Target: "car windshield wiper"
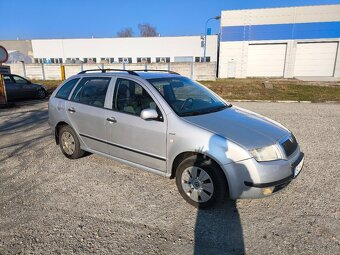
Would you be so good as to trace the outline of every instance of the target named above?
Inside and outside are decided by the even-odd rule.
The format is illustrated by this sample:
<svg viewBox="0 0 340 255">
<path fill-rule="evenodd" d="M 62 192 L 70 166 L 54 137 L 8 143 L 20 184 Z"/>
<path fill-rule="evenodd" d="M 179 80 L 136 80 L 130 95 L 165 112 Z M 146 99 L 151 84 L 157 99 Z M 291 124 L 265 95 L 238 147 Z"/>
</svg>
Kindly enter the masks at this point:
<svg viewBox="0 0 340 255">
<path fill-rule="evenodd" d="M 180 113 L 180 115 L 179 113 L 180 117 L 192 116 L 199 115 L 207 113 L 208 112 L 196 111 L 192 111 L 194 112 Z"/>
<path fill-rule="evenodd" d="M 195 111 L 183 113 L 180 114 L 181 117 L 191 116 L 207 114 L 209 113 L 221 111 L 221 110 L 232 107 L 231 103 L 230 105 L 225 105 L 214 108 L 198 111 Z"/>
<path fill-rule="evenodd" d="M 209 113 L 212 112 L 217 112 L 223 110 L 227 108 L 229 108 L 233 105 L 224 105 L 222 106 L 221 106 L 214 108 L 209 111 Z"/>
</svg>

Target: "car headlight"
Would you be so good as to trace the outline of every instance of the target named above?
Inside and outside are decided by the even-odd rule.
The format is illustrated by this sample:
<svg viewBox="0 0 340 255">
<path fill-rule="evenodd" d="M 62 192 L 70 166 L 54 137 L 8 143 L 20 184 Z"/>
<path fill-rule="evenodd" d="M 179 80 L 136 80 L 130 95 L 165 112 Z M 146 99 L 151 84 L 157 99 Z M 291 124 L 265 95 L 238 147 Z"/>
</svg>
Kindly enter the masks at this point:
<svg viewBox="0 0 340 255">
<path fill-rule="evenodd" d="M 258 161 L 271 161 L 281 159 L 281 154 L 279 151 L 279 150 L 276 145 L 273 145 L 265 147 L 251 150 L 250 151 L 251 155 Z"/>
</svg>

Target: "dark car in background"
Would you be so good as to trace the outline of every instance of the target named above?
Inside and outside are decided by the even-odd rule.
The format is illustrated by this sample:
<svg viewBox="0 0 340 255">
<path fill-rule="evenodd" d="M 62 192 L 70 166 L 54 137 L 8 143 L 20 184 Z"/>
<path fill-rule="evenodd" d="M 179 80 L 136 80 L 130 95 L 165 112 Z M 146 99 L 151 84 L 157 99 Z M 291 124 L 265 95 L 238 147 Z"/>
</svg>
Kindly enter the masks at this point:
<svg viewBox="0 0 340 255">
<path fill-rule="evenodd" d="M 3 76 L 5 83 L 7 98 L 8 101 L 11 101 L 21 99 L 44 99 L 47 95 L 47 89 L 43 85 L 35 84 L 28 80 L 18 75 L 10 74 L 4 74 Z"/>
</svg>

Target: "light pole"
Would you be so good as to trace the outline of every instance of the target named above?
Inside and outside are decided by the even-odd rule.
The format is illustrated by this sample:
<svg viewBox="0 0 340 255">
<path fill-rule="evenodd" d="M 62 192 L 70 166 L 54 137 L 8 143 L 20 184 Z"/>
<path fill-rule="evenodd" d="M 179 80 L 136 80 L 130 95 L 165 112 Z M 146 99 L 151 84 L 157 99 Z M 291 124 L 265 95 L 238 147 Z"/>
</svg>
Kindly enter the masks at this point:
<svg viewBox="0 0 340 255">
<path fill-rule="evenodd" d="M 217 20 L 218 20 L 222 17 L 218 16 L 216 16 L 211 18 L 210 18 L 206 21 L 205 26 L 205 30 L 204 45 L 204 62 L 206 62 L 206 53 L 207 37 L 207 26 L 209 21 L 214 19 Z"/>
</svg>

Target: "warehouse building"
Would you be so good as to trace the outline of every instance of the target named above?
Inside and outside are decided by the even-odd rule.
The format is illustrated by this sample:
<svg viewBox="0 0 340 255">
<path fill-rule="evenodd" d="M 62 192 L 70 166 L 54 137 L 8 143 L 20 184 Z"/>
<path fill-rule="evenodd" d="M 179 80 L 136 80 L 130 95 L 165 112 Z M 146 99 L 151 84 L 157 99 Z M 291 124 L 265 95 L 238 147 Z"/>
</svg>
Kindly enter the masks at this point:
<svg viewBox="0 0 340 255">
<path fill-rule="evenodd" d="M 287 78 L 313 76 L 334 77 L 340 77 L 340 55 L 339 51 L 340 31 L 340 5 L 324 5 L 320 6 L 312 6 L 281 8 L 259 9 L 222 11 L 221 20 L 220 50 L 219 57 L 219 78 L 270 77 L 283 77 Z"/>
<path fill-rule="evenodd" d="M 203 57 L 202 36 L 173 36 L 171 37 L 142 37 L 120 38 L 101 38 L 79 39 L 50 39 L 32 40 L 32 46 L 34 54 L 34 63 L 75 63 L 79 62 L 88 63 L 158 63 L 181 62 L 203 62 Z M 207 58 L 209 62 L 217 62 L 217 55 L 218 35 L 209 35 L 207 39 Z"/>
</svg>

